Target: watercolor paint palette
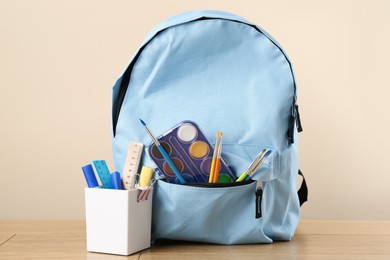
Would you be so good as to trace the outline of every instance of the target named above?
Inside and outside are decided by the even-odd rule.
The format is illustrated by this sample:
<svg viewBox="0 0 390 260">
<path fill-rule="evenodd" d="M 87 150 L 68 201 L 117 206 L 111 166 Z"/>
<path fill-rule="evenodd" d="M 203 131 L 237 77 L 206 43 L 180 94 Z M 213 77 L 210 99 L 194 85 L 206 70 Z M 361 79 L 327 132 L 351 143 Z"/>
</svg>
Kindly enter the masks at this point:
<svg viewBox="0 0 390 260">
<path fill-rule="evenodd" d="M 158 140 L 168 154 L 186 182 L 192 182 L 207 183 L 209 179 L 209 173 L 214 149 L 200 129 L 197 124 L 191 121 L 183 121 L 173 128 L 160 136 L 157 137 Z M 156 164 L 159 170 L 159 172 L 163 174 L 168 182 L 173 183 L 180 183 L 176 176 L 153 142 L 148 148 L 148 152 L 151 158 Z M 222 158 L 221 160 L 218 182 L 232 182 L 235 180 L 235 176 Z"/>
</svg>

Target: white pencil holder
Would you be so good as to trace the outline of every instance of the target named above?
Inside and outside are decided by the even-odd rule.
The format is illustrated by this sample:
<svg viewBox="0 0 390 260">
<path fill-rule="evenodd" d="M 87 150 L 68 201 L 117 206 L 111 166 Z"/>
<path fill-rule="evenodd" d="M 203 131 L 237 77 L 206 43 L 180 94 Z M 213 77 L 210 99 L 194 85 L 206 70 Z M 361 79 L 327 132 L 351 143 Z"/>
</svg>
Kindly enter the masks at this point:
<svg viewBox="0 0 390 260">
<path fill-rule="evenodd" d="M 137 198 L 139 194 L 139 190 L 121 190 L 90 188 L 85 188 L 86 224 L 87 251 L 92 252 L 106 253 L 122 255 L 129 255 L 150 247 L 152 204 L 153 195 L 151 191 L 147 200 L 138 202 Z"/>
</svg>

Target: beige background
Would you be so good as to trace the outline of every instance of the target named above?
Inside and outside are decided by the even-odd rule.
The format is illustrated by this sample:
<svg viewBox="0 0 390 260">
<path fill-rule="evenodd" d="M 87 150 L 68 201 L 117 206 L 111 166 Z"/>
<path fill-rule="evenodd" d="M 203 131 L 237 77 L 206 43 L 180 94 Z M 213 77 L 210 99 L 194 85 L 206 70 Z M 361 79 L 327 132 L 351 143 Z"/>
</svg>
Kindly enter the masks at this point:
<svg viewBox="0 0 390 260">
<path fill-rule="evenodd" d="M 389 167 L 390 87 L 389 83 L 390 37 L 390 1 L 198 1 L 127 1 L 86 1 L 0 0 L 0 84 L 1 88 L 0 103 L 0 161 L 0 219 L 84 219 L 84 192 L 85 182 L 80 167 L 94 159 L 103 158 L 112 168 L 111 141 L 111 87 L 149 30 L 170 16 L 186 11 L 202 9 L 217 9 L 235 13 L 261 26 L 278 40 L 288 53 L 294 65 L 299 89 L 299 101 L 304 131 L 300 136 L 300 163 L 310 186 L 310 202 L 303 206 L 302 219 L 390 219 L 390 172 Z"/>
</svg>

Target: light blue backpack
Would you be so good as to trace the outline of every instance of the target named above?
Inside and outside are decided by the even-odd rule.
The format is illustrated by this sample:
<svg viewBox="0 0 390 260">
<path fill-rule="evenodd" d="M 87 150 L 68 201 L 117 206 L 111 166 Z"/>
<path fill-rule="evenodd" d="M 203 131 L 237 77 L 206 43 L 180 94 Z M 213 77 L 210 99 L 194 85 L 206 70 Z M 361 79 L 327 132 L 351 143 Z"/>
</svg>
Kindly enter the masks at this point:
<svg viewBox="0 0 390 260">
<path fill-rule="evenodd" d="M 209 141 L 213 143 L 217 129 L 224 132 L 222 157 L 230 166 L 238 177 L 251 163 L 262 149 L 272 149 L 271 155 L 250 181 L 226 184 L 181 185 L 159 180 L 154 185 L 152 234 L 153 240 L 162 239 L 184 240 L 224 244 L 270 243 L 275 240 L 291 240 L 299 221 L 300 205 L 306 200 L 307 192 L 305 182 L 300 191 L 300 199 L 297 193 L 298 164 L 297 135 L 300 126 L 297 102 L 297 89 L 291 64 L 286 54 L 280 46 L 268 33 L 245 19 L 232 14 L 216 11 L 196 11 L 175 16 L 159 25 L 149 33 L 144 42 L 113 87 L 113 150 L 115 169 L 122 172 L 129 142 L 138 141 L 148 145 L 151 141 L 138 119 L 144 119 L 155 135 L 160 135 L 184 120 L 190 120 L 197 123 Z M 145 151 L 142 162 L 145 166 L 156 166 Z"/>
</svg>

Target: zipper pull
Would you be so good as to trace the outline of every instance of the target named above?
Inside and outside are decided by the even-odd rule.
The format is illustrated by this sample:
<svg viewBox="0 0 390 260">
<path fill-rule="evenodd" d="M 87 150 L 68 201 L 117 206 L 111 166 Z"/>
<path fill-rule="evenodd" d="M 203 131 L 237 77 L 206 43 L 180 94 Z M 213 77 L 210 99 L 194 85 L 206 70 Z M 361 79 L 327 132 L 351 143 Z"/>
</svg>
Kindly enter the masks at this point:
<svg viewBox="0 0 390 260">
<path fill-rule="evenodd" d="M 287 132 L 288 138 L 289 144 L 295 143 L 294 142 L 294 128 L 296 125 L 298 133 L 303 131 L 303 130 L 300 118 L 299 110 L 298 109 L 298 105 L 294 104 L 291 108 L 291 113 L 289 121 L 289 125 L 288 134 Z"/>
<path fill-rule="evenodd" d="M 258 187 L 256 190 L 255 194 L 256 196 L 256 216 L 255 214 L 256 219 L 258 219 L 262 217 L 261 205 L 262 199 L 263 191 L 261 187 Z"/>
<path fill-rule="evenodd" d="M 296 118 L 295 115 L 295 105 L 291 107 L 291 112 L 289 120 L 289 126 L 287 134 L 288 138 L 289 145 L 290 144 L 294 143 L 294 130 Z"/>
<path fill-rule="evenodd" d="M 296 122 L 298 133 L 302 132 L 303 130 L 301 122 L 300 117 L 298 106 L 299 105 L 295 105 L 295 112 Z"/>
</svg>

